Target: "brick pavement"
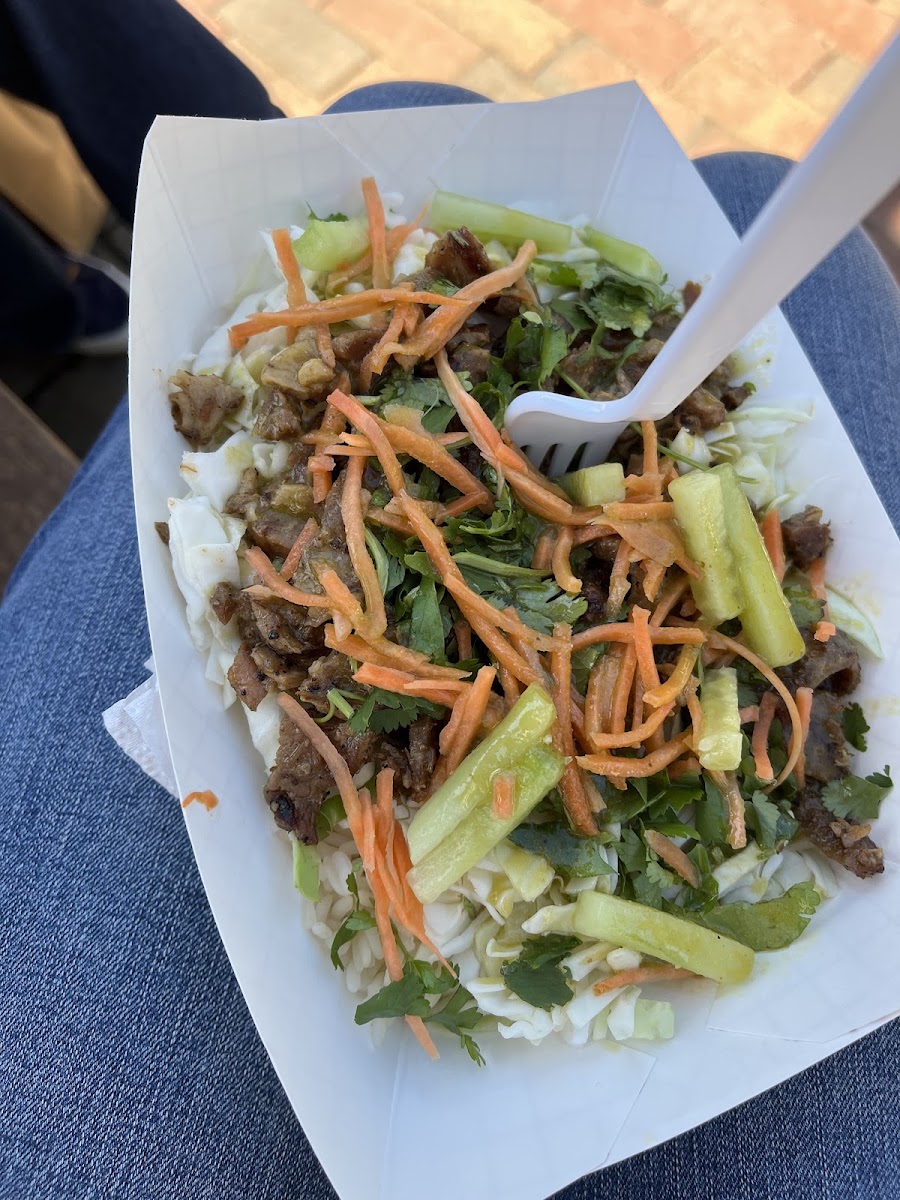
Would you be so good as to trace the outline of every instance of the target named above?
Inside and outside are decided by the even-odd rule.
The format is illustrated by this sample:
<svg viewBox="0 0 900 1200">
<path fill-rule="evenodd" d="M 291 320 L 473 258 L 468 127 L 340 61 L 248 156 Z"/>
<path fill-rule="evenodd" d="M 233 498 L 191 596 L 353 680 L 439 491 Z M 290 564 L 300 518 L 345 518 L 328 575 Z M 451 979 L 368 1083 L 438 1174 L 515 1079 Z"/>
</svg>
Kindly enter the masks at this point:
<svg viewBox="0 0 900 1200">
<path fill-rule="evenodd" d="M 744 147 L 801 156 L 900 23 L 900 0 L 614 0 L 428 0 L 427 6 L 418 0 L 181 0 L 263 79 L 274 100 L 293 116 L 315 113 L 349 89 L 364 83 L 403 78 L 431 79 L 470 87 L 499 100 L 525 100 L 636 77 L 689 154 Z"/>
</svg>

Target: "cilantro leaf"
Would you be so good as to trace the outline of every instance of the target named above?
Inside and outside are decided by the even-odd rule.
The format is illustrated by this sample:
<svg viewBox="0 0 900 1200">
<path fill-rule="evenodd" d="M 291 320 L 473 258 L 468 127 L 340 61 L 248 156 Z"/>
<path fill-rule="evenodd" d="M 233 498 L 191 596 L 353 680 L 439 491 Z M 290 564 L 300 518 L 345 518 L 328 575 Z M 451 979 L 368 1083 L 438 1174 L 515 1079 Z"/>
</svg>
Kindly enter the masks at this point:
<svg viewBox="0 0 900 1200">
<path fill-rule="evenodd" d="M 803 933 L 821 898 L 813 885 L 807 882 L 794 885 L 778 899 L 753 903 L 744 902 L 720 905 L 703 914 L 684 912 L 684 916 L 737 941 L 756 951 L 765 951 L 781 949 L 793 943 Z"/>
<path fill-rule="evenodd" d="M 390 733 L 408 726 L 420 716 L 440 717 L 444 711 L 443 707 L 422 699 L 386 691 L 375 687 L 347 724 L 350 731 L 357 734 L 367 731 Z"/>
<path fill-rule="evenodd" d="M 705 911 L 714 905 L 718 897 L 718 883 L 712 872 L 712 867 L 707 849 L 704 845 L 698 844 L 687 854 L 698 870 L 700 878 L 698 886 L 693 888 L 686 884 L 681 901 L 683 908 Z"/>
<path fill-rule="evenodd" d="M 852 775 L 827 783 L 822 793 L 822 801 L 826 808 L 839 818 L 847 818 L 863 821 L 873 820 L 878 816 L 881 803 L 893 786 L 889 767 L 885 766 L 884 773 L 873 773 L 864 779 Z"/>
<path fill-rule="evenodd" d="M 311 206 L 307 205 L 309 213 L 309 220 L 316 220 L 324 223 L 341 222 L 347 222 L 349 218 L 347 215 L 341 212 L 334 212 L 324 217 L 317 216 Z"/>
<path fill-rule="evenodd" d="M 785 588 L 784 593 L 789 602 L 792 616 L 799 629 L 809 628 L 817 624 L 822 618 L 824 607 L 823 602 L 811 594 L 805 587 L 795 584 Z"/>
<path fill-rule="evenodd" d="M 481 1019 L 481 1015 L 470 992 L 464 986 L 459 986 L 450 999 L 442 1008 L 433 1011 L 426 1019 L 426 1023 L 439 1025 L 459 1038 L 461 1046 L 478 1066 L 484 1066 L 484 1059 L 478 1046 L 468 1031 L 476 1027 Z"/>
<path fill-rule="evenodd" d="M 764 849 L 773 849 L 779 840 L 784 840 L 784 835 L 779 833 L 783 815 L 777 804 L 761 791 L 754 791 L 749 802 L 745 806 L 746 821 L 755 834 L 758 844 Z M 797 823 L 793 823 L 795 832 Z"/>
<path fill-rule="evenodd" d="M 547 314 L 542 320 L 536 313 L 528 313 L 514 319 L 509 325 L 502 362 L 504 367 L 515 379 L 517 384 L 527 387 L 540 387 L 544 385 L 557 365 L 566 354 L 568 347 L 568 338 L 566 332 L 553 315 Z"/>
<path fill-rule="evenodd" d="M 402 978 L 386 985 L 378 992 L 367 1000 L 358 1005 L 355 1014 L 355 1022 L 361 1025 L 378 1018 L 387 1018 L 411 1016 L 425 1017 L 430 1013 L 431 1007 L 425 996 L 422 982 L 412 964 L 408 962 L 405 966 Z"/>
<path fill-rule="evenodd" d="M 852 702 L 843 710 L 842 721 L 844 735 L 847 741 L 858 751 L 865 751 L 867 747 L 867 740 L 865 735 L 870 729 L 861 706 L 856 702 Z"/>
<path fill-rule="evenodd" d="M 652 907 L 658 908 L 662 907 L 662 893 L 664 889 L 674 886 L 679 882 L 677 877 L 653 858 L 649 858 L 643 871 L 632 876 L 631 881 L 635 899 L 639 902 Z"/>
<path fill-rule="evenodd" d="M 697 801 L 694 820 L 702 842 L 708 846 L 726 843 L 728 827 L 727 805 L 724 798 L 719 790 L 708 777 L 704 777 L 705 798 Z"/>
<path fill-rule="evenodd" d="M 410 648 L 425 654 L 434 662 L 440 663 L 444 662 L 445 633 L 435 581 L 432 576 L 422 578 L 416 589 L 412 605 L 410 626 L 409 643 Z"/>
<path fill-rule="evenodd" d="M 577 937 L 559 934 L 551 934 L 527 939 L 518 958 L 501 966 L 501 973 L 508 988 L 526 1002 L 547 1011 L 555 1005 L 564 1005 L 572 998 L 573 992 L 567 981 L 568 973 L 560 964 L 581 943 Z"/>
<path fill-rule="evenodd" d="M 381 409 L 394 404 L 415 409 L 422 413 L 422 425 L 430 434 L 443 434 L 456 412 L 443 385 L 439 378 L 421 378 L 408 373 L 391 374 L 379 387 L 378 394 Z"/>
<path fill-rule="evenodd" d="M 652 281 L 635 278 L 604 263 L 598 271 L 598 280 L 583 302 L 583 306 L 594 318 L 596 322 L 610 329 L 620 330 L 629 329 L 638 337 L 642 337 L 650 328 L 655 315 L 674 306 L 675 298 Z"/>
<path fill-rule="evenodd" d="M 363 909 L 358 909 L 347 917 L 337 931 L 332 942 L 330 956 L 334 967 L 343 970 L 344 965 L 338 953 L 341 947 L 350 942 L 357 933 L 375 927 L 375 919 L 369 912 Z"/>
<path fill-rule="evenodd" d="M 583 878 L 613 873 L 602 854 L 602 843 L 599 839 L 574 836 L 562 822 L 550 822 L 542 824 L 521 824 L 509 834 L 509 840 L 521 848 L 542 856 L 565 878 Z"/>
</svg>

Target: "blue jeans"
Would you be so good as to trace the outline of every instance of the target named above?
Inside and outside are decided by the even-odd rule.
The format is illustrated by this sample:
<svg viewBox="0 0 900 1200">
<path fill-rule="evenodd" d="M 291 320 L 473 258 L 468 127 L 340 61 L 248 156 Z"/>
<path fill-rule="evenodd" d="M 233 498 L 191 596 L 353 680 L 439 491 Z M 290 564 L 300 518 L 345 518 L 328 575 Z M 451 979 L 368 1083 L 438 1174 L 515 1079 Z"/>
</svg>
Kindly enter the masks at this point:
<svg viewBox="0 0 900 1200">
<path fill-rule="evenodd" d="M 5 1200 L 85 1200 L 92 1197 L 211 1200 L 321 1200 L 334 1195 L 286 1101 L 247 1013 L 209 913 L 177 804 L 118 751 L 103 729 L 99 712 L 142 680 L 149 651 L 135 541 L 124 406 L 116 413 L 64 500 L 31 545 L 11 582 L 0 612 L 0 909 L 4 917 L 0 940 L 0 1197 Z M 894 1022 L 787 1083 L 664 1146 L 577 1183 L 562 1194 L 570 1200 L 628 1197 L 658 1200 L 868 1200 L 900 1196 L 900 1025 Z M 788 299 L 785 308 L 897 524 L 900 502 L 895 466 L 900 435 L 900 296 L 868 239 L 857 231 Z M 702 159 L 698 167 L 736 227 L 743 230 L 785 171 L 783 160 L 743 153 Z M 335 107 L 339 109 L 465 101 L 473 96 L 426 85 L 392 85 L 356 93 Z"/>
</svg>

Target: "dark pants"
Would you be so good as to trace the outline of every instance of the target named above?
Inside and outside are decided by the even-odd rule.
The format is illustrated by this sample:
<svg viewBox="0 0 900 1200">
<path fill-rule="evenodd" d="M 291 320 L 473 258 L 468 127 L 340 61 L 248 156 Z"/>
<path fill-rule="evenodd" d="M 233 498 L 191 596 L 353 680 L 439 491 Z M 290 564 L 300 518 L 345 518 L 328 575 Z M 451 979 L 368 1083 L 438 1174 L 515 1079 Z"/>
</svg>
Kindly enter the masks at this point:
<svg viewBox="0 0 900 1200">
<path fill-rule="evenodd" d="M 90 173 L 123 219 L 131 224 L 143 140 L 157 113 L 261 119 L 281 115 L 251 72 L 173 0 L 0 0 L 0 88 L 58 114 Z M 0 197 L 0 255 L 4 285 L 0 290 L 0 349 L 49 350 L 66 347 L 80 332 L 78 307 L 66 277 L 66 259 L 14 208 Z"/>
</svg>

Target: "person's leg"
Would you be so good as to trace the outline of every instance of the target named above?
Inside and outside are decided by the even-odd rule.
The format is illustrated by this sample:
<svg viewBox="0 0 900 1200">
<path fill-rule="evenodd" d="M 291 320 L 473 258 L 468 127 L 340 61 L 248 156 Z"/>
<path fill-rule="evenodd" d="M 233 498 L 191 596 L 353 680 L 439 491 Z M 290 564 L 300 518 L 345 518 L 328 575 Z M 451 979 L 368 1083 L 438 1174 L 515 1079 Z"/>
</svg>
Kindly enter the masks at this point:
<svg viewBox="0 0 900 1200">
<path fill-rule="evenodd" d="M 66 348 L 79 331 L 78 305 L 66 271 L 66 261 L 61 252 L 55 251 L 18 211 L 0 196 L 0 260 L 3 264 L 4 287 L 0 291 L 0 350 L 12 349 L 53 351 Z"/>
<path fill-rule="evenodd" d="M 0 86 L 57 114 L 98 185 L 126 221 L 132 221 L 140 154 L 146 134 L 158 113 L 260 119 L 281 116 L 254 75 L 175 0 L 0 0 Z"/>
<path fill-rule="evenodd" d="M 0 1040 L 14 1051 L 0 1058 L 6 1086 L 0 1089 L 0 1197 L 64 1200 L 77 1196 L 182 1196 L 234 1200 L 333 1195 L 290 1112 L 256 1037 L 211 924 L 176 805 L 122 757 L 102 731 L 98 712 L 139 680 L 147 645 L 133 533 L 126 514 L 130 506 L 126 429 L 120 412 L 58 510 L 25 556 L 0 610 L 0 797 L 0 904 L 18 917 L 0 931 Z M 876 1145 L 883 1190 L 899 1171 L 883 1113 L 897 1106 L 896 1079 L 878 1066 L 896 1059 L 896 1034 L 888 1029 L 762 1099 L 670 1145 L 568 1189 L 569 1197 L 641 1196 L 695 1200 L 794 1196 L 819 1200 L 869 1193 L 847 1187 L 841 1163 Z M 861 288 L 886 315 L 876 334 L 887 341 L 900 335 L 884 280 L 868 259 L 840 297 L 849 313 Z M 847 1115 L 847 1082 L 869 1080 L 877 1100 L 863 1130 Z M 849 383 L 853 358 L 874 333 L 862 320 L 845 345 Z M 820 1150 L 811 1178 L 795 1182 L 797 1147 Z M 757 1123 L 750 1137 L 734 1133 L 761 1121 L 796 1140 L 779 1149 Z M 821 1116 L 827 1110 L 842 1113 L 843 1130 Z"/>
</svg>

